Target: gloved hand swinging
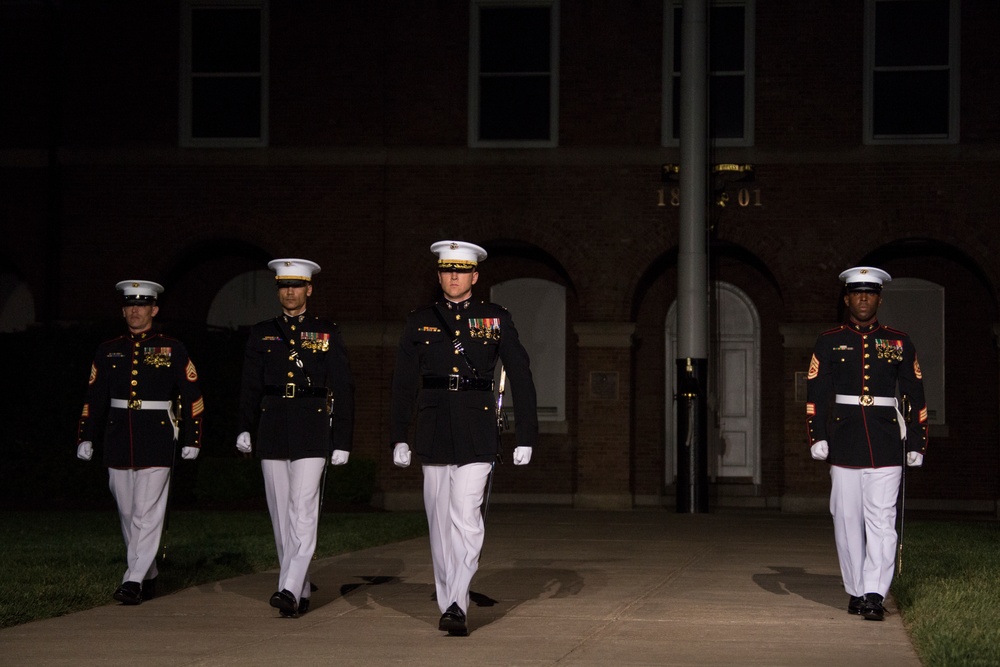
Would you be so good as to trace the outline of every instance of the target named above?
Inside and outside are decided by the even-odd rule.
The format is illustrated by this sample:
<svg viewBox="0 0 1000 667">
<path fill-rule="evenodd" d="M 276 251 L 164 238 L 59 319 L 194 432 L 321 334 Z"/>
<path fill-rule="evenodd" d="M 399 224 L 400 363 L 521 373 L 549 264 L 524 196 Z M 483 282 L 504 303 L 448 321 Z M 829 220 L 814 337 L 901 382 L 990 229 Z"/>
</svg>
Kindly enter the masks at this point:
<svg viewBox="0 0 1000 667">
<path fill-rule="evenodd" d="M 818 460 L 827 460 L 829 453 L 829 448 L 827 440 L 816 441 L 811 447 L 810 451 L 812 458 Z"/>
<path fill-rule="evenodd" d="M 519 446 L 514 449 L 512 458 L 514 465 L 525 465 L 529 463 L 532 455 L 532 447 L 523 446 Z"/>
<path fill-rule="evenodd" d="M 401 467 L 409 467 L 411 460 L 411 453 L 407 443 L 396 443 L 394 447 L 393 456 L 393 461 L 396 466 Z"/>
<path fill-rule="evenodd" d="M 77 455 L 80 460 L 90 461 L 91 460 L 93 453 L 92 441 L 84 441 L 78 444 Z"/>
</svg>

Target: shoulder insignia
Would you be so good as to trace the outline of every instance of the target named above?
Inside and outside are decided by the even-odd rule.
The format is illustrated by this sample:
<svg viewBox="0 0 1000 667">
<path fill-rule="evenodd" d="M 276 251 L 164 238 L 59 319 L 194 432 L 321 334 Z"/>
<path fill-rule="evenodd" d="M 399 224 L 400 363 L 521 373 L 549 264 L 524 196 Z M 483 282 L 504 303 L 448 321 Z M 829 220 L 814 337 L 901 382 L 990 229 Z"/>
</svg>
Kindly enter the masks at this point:
<svg viewBox="0 0 1000 667">
<path fill-rule="evenodd" d="M 810 362 L 809 371 L 808 369 L 807 379 L 814 379 L 818 376 L 819 368 L 820 364 L 818 359 L 815 354 L 813 354 Z"/>
<path fill-rule="evenodd" d="M 89 379 L 88 384 L 92 384 L 96 381 L 97 377 L 97 373 L 96 364 L 92 363 L 90 375 Z"/>
<path fill-rule="evenodd" d="M 185 369 L 185 375 L 187 380 L 191 382 L 196 382 L 198 378 L 196 369 L 192 361 L 189 358 L 187 365 Z"/>
</svg>

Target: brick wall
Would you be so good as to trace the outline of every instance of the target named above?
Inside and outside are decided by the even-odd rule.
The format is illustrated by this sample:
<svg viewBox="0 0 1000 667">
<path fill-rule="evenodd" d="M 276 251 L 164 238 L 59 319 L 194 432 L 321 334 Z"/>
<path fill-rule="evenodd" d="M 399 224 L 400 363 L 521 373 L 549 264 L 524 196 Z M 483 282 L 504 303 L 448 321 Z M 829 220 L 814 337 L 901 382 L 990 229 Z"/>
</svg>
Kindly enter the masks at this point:
<svg viewBox="0 0 1000 667">
<path fill-rule="evenodd" d="M 386 421 L 395 332 L 408 311 L 436 296 L 429 243 L 449 236 L 474 240 L 492 250 L 476 293 L 511 277 L 541 277 L 567 286 L 567 422 L 544 433 L 531 465 L 498 474 L 494 491 L 509 496 L 659 500 L 673 483 L 663 477 L 668 438 L 664 418 L 674 405 L 663 387 L 674 362 L 665 358 L 664 321 L 677 289 L 678 209 L 658 197 L 661 164 L 680 161 L 678 150 L 659 147 L 663 5 L 660 1 L 562 3 L 559 148 L 541 150 L 467 150 L 468 6 L 441 2 L 404 6 L 359 1 L 271 7 L 271 147 L 258 150 L 182 150 L 177 147 L 178 3 L 109 2 L 92 11 L 67 2 L 65 58 L 59 65 L 57 170 L 48 171 L 49 104 L 53 78 L 39 62 L 50 34 L 44 17 L 21 3 L 3 8 L 3 61 L 25 63 L 4 75 L 20 105 L 0 99 L 0 107 L 19 120 L 0 129 L 0 253 L 8 272 L 28 285 L 44 320 L 104 320 L 118 308 L 112 285 L 127 276 L 160 279 L 167 286 L 163 316 L 197 324 L 226 280 L 280 256 L 307 256 L 322 264 L 311 308 L 345 324 L 358 386 L 357 453 L 378 460 L 381 490 L 419 491 L 419 473 L 394 469 L 389 459 Z M 760 317 L 760 495 L 823 498 L 829 485 L 825 470 L 805 452 L 803 404 L 795 398 L 795 373 L 808 367 L 811 343 L 790 345 L 784 331 L 821 329 L 842 319 L 837 273 L 860 262 L 878 263 L 894 274 L 932 280 L 946 288 L 948 430 L 932 437 L 928 465 L 909 480 L 909 492 L 928 499 L 989 500 L 1000 496 L 997 325 L 1000 272 L 996 185 L 1000 178 L 997 66 L 993 46 L 1000 8 L 984 0 L 962 3 L 962 142 L 956 145 L 866 146 L 861 144 L 862 3 L 758 1 L 754 147 L 712 150 L 711 162 L 754 163 L 751 205 L 713 208 L 713 275 L 745 292 Z M 635 325 L 628 343 L 582 347 L 573 327 Z M 612 400 L 590 397 L 592 372 L 618 373 L 619 398 Z M 133 25 L 164 26 L 158 30 L 116 29 L 112 15 Z"/>
</svg>

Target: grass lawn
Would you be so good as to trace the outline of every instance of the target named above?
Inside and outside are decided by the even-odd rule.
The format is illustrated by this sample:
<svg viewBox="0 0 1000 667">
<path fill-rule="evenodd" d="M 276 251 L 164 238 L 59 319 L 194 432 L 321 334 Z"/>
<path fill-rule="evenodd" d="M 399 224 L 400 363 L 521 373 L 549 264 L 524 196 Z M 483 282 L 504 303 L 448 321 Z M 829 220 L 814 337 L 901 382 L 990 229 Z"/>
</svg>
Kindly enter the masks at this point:
<svg viewBox="0 0 1000 667">
<path fill-rule="evenodd" d="M 902 568 L 892 584 L 893 594 L 900 606 L 905 624 L 911 635 L 918 654 L 926 667 L 993 667 L 1000 664 L 1000 526 L 995 522 L 908 522 L 905 529 Z"/>
<path fill-rule="evenodd" d="M 109 603 L 125 569 L 125 548 L 115 510 L 103 511 L 62 511 L 4 512 L 0 530 L 0 558 L 5 576 L 0 579 L 0 628 L 52 617 Z M 165 537 L 166 559 L 161 562 L 157 594 L 278 567 L 268 511 L 172 511 Z M 325 557 L 420 536 L 428 532 L 423 512 L 323 512 L 316 555 Z"/>
</svg>

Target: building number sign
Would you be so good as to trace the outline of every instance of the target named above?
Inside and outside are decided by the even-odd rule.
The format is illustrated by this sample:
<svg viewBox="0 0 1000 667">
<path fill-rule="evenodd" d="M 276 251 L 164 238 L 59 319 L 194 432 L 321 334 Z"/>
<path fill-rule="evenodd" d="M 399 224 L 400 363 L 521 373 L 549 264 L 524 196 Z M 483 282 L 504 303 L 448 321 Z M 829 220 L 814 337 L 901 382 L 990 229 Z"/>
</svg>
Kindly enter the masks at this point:
<svg viewBox="0 0 1000 667">
<path fill-rule="evenodd" d="M 754 188 L 740 187 L 733 197 L 726 190 L 715 194 L 715 203 L 722 208 L 734 203 L 741 208 L 752 207 L 762 207 L 761 188 Z M 671 188 L 658 188 L 657 193 L 657 207 L 678 207 L 680 203 L 680 188 L 675 186 Z"/>
<path fill-rule="evenodd" d="M 711 166 L 711 190 L 716 206 L 723 207 L 733 204 L 741 208 L 762 206 L 761 189 L 747 185 L 755 180 L 754 164 L 719 163 Z M 680 203 L 680 187 L 675 185 L 657 189 L 657 207 L 678 207 Z M 663 164 L 661 174 L 664 183 L 675 183 L 679 181 L 680 164 Z M 729 193 L 735 190 L 734 196 Z"/>
</svg>

